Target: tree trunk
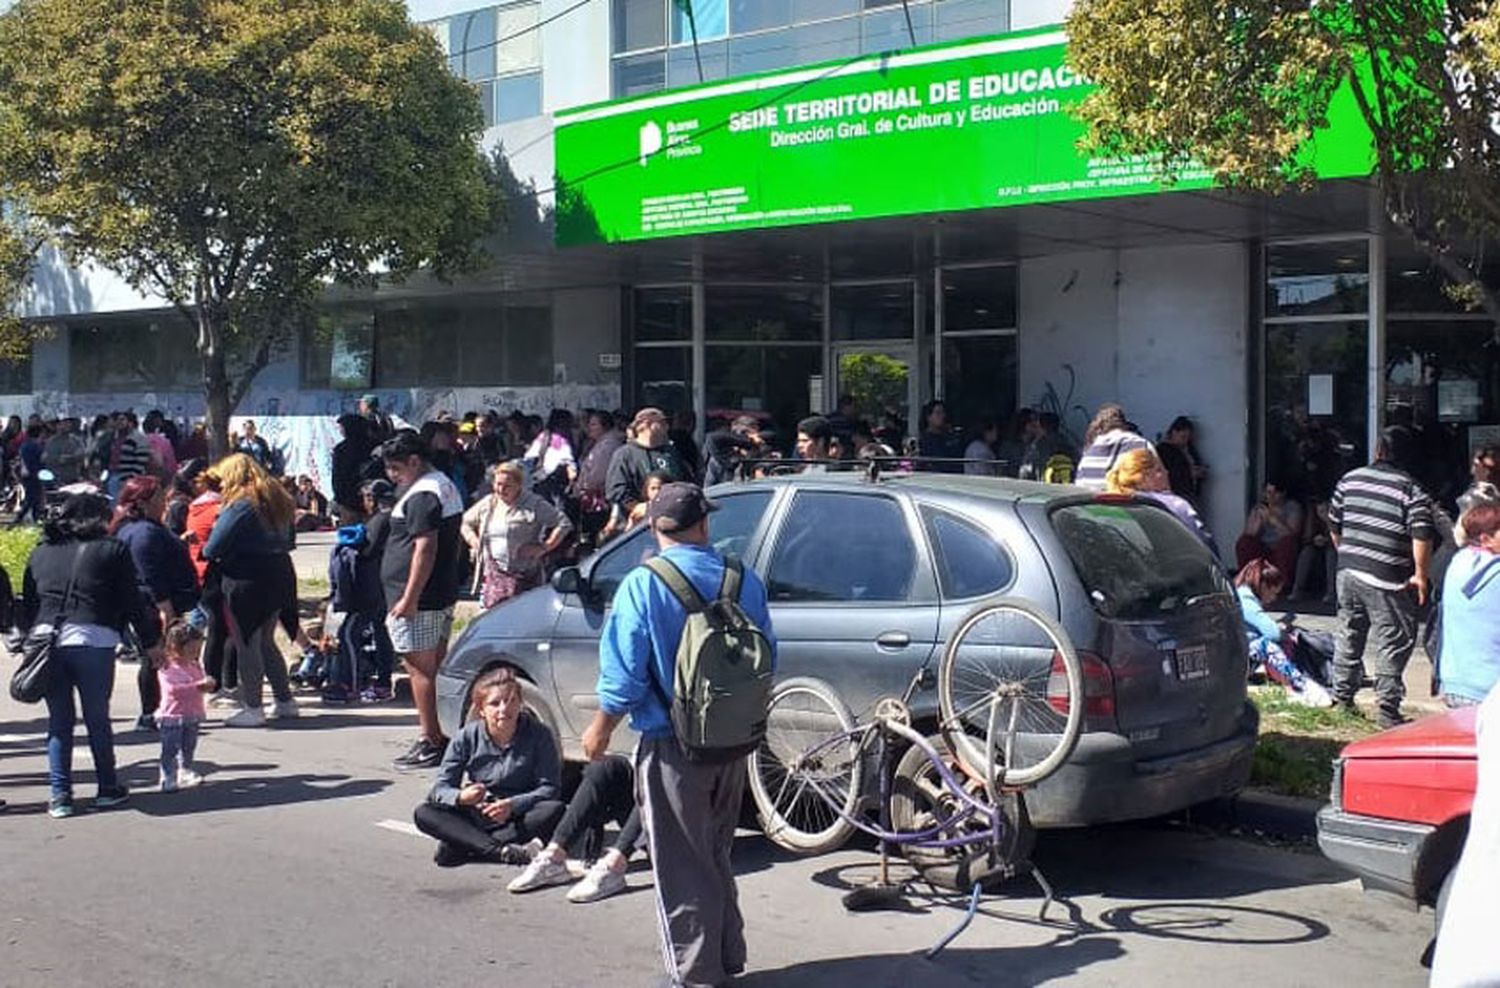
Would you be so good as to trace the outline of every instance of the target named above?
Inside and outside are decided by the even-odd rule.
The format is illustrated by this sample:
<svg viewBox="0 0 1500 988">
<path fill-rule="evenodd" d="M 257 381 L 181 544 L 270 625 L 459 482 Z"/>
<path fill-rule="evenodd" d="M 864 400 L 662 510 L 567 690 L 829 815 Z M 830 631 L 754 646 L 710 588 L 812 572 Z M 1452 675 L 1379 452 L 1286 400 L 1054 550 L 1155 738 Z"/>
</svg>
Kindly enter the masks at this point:
<svg viewBox="0 0 1500 988">
<path fill-rule="evenodd" d="M 224 351 L 222 327 L 214 325 L 212 316 L 200 305 L 199 318 L 199 352 L 202 364 L 205 407 L 205 427 L 211 459 L 216 461 L 229 453 L 229 419 L 234 410 L 226 358 Z"/>
</svg>

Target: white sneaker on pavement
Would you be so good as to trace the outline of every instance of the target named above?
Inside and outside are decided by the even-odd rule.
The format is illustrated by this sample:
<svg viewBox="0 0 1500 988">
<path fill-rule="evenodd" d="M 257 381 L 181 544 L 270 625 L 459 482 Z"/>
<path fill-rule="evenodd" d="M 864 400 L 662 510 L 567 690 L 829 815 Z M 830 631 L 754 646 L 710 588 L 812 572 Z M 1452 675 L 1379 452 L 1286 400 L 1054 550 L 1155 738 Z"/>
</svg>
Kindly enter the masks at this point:
<svg viewBox="0 0 1500 988">
<path fill-rule="evenodd" d="M 603 859 L 595 862 L 582 879 L 567 892 L 568 901 L 581 904 L 594 902 L 617 894 L 626 890 L 627 884 L 624 875 L 611 869 Z"/>
<path fill-rule="evenodd" d="M 549 855 L 539 854 L 508 884 L 507 888 L 510 893 L 522 893 L 548 887 L 566 884 L 572 880 L 564 862 L 553 860 Z"/>
<path fill-rule="evenodd" d="M 275 701 L 270 717 L 272 719 L 296 719 L 300 714 L 300 709 L 295 700 Z"/>
<path fill-rule="evenodd" d="M 183 789 L 197 787 L 203 782 L 203 777 L 199 774 L 190 769 L 185 768 L 178 771 L 177 786 Z"/>
<path fill-rule="evenodd" d="M 264 726 L 266 719 L 264 712 L 260 708 L 244 707 L 227 717 L 222 723 L 227 727 L 259 727 Z"/>
</svg>

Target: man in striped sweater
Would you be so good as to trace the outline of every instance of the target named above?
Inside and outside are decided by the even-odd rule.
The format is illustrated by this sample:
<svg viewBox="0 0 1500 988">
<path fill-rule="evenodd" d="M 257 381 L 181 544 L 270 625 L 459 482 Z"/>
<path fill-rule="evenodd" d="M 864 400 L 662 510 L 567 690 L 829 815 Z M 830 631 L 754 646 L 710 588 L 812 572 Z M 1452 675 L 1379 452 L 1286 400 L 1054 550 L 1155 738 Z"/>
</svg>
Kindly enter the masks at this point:
<svg viewBox="0 0 1500 988">
<path fill-rule="evenodd" d="M 1365 645 L 1373 635 L 1374 650 L 1369 661 L 1375 682 L 1380 727 L 1402 723 L 1403 675 L 1415 643 L 1418 608 L 1426 603 L 1428 568 L 1436 538 L 1431 500 L 1403 465 L 1410 462 L 1414 438 L 1409 429 L 1397 425 L 1382 432 L 1374 464 L 1348 472 L 1337 484 L 1329 508 L 1329 525 L 1337 550 L 1338 570 L 1336 579 L 1339 627 L 1335 645 L 1334 695 L 1339 704 L 1350 709 L 1363 677 Z"/>
</svg>

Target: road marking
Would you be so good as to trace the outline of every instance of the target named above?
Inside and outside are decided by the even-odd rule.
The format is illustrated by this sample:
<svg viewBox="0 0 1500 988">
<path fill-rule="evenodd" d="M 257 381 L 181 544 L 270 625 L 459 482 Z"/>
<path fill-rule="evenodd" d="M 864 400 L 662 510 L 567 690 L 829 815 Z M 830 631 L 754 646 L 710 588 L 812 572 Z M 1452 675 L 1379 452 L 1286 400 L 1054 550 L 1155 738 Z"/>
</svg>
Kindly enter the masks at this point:
<svg viewBox="0 0 1500 988">
<path fill-rule="evenodd" d="M 388 819 L 375 822 L 375 826 L 394 832 L 420 837 L 424 836 L 413 824 L 404 821 Z"/>
<path fill-rule="evenodd" d="M 41 735 L 4 734 L 0 734 L 0 743 L 14 743 L 39 740 L 41 739 Z"/>
</svg>

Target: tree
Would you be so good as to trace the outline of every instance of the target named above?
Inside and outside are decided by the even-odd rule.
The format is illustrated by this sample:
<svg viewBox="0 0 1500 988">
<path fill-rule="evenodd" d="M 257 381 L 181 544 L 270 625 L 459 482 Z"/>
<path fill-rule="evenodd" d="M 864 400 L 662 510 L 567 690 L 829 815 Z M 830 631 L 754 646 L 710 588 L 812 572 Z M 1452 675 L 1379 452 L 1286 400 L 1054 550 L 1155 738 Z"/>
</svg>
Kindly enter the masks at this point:
<svg viewBox="0 0 1500 988">
<path fill-rule="evenodd" d="M 0 211 L 0 360 L 25 359 L 29 342 L 17 314 L 34 256 L 35 245 L 20 222 Z"/>
<path fill-rule="evenodd" d="M 1373 169 L 1391 221 L 1413 238 L 1455 285 L 1455 294 L 1500 321 L 1500 285 L 1484 280 L 1485 245 L 1500 233 L 1500 8 L 1496 0 L 1276 0 L 1078 0 L 1067 23 L 1072 63 L 1100 87 L 1083 101 L 1080 111 L 1089 128 L 1085 143 L 1095 153 L 1160 155 L 1163 175 L 1169 179 L 1189 161 L 1200 161 L 1226 186 L 1277 193 L 1315 180 L 1307 150 L 1316 131 L 1326 124 L 1330 103 L 1348 88 L 1372 136 Z"/>
<path fill-rule="evenodd" d="M 114 272 L 140 292 L 164 298 L 195 325 L 209 433 L 216 454 L 226 449 L 228 419 L 274 354 L 290 342 L 329 281 L 364 284 L 431 266 L 440 275 L 475 263 L 478 242 L 499 220 L 500 203 L 476 142 L 484 123 L 475 90 L 451 74 L 433 35 L 409 22 L 401 0 L 22 0 L 0 18 L 0 200 L 17 204 L 71 263 L 90 261 Z"/>
</svg>

